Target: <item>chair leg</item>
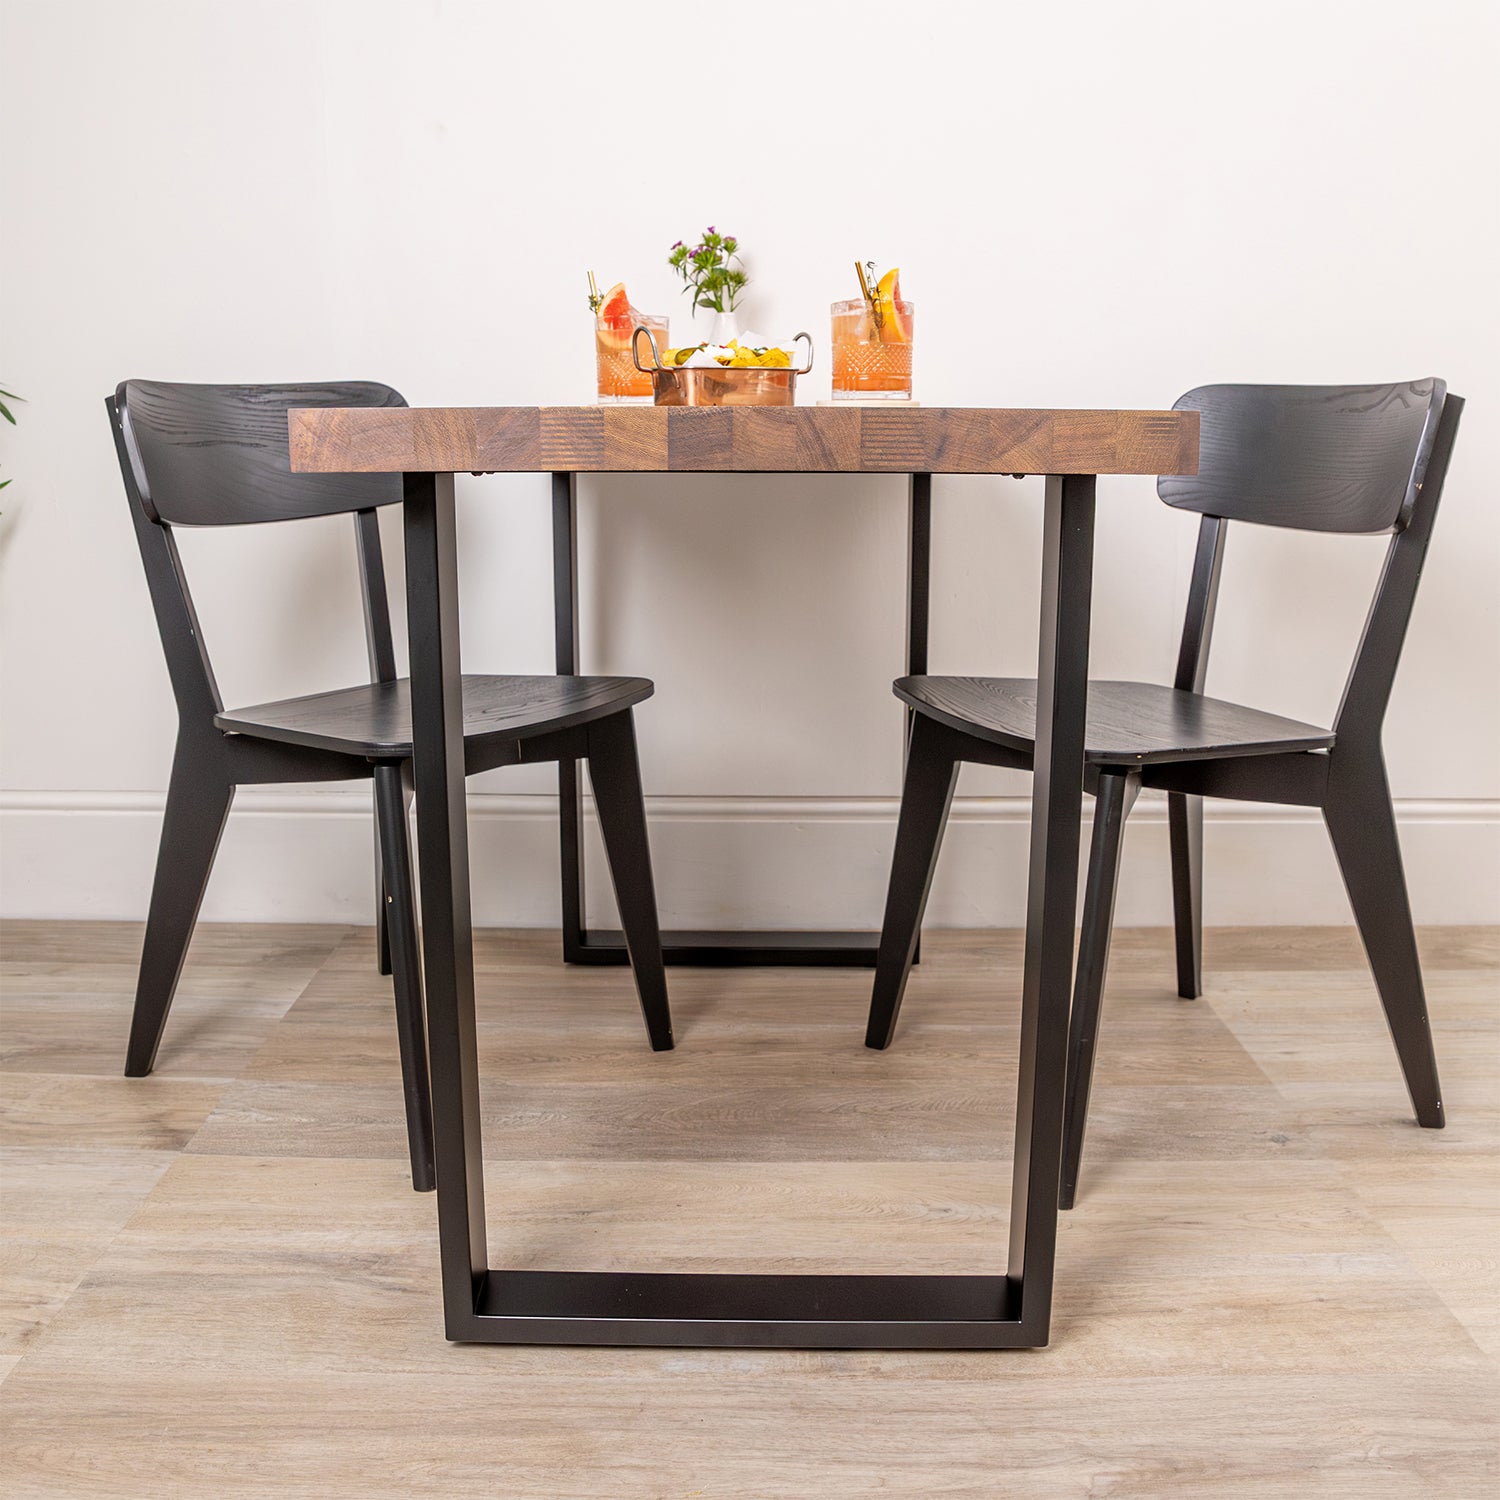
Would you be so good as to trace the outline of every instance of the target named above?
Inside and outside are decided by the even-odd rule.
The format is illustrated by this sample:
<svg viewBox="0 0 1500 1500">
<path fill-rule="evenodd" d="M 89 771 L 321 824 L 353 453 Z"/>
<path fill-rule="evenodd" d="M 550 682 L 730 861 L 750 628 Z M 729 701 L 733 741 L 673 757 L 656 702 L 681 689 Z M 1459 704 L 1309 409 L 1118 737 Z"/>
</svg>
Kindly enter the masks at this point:
<svg viewBox="0 0 1500 1500">
<path fill-rule="evenodd" d="M 1428 1128 L 1442 1128 L 1445 1122 L 1436 1062 L 1392 802 L 1383 761 L 1377 756 L 1358 763 L 1339 760 L 1335 751 L 1323 812 L 1419 1124 Z"/>
<path fill-rule="evenodd" d="M 388 894 L 384 876 L 384 861 L 380 832 L 380 820 L 377 815 L 374 822 L 374 865 L 376 900 L 376 926 L 377 972 L 384 976 L 392 976 L 392 961 L 389 926 L 387 915 Z"/>
<path fill-rule="evenodd" d="M 1202 923 L 1203 813 L 1201 796 L 1168 793 L 1170 855 L 1172 873 L 1178 990 L 1180 998 L 1195 999 L 1202 994 Z"/>
<path fill-rule="evenodd" d="M 671 1050 L 674 1046 L 633 717 L 628 710 L 589 725 L 587 747 L 590 775 L 626 945 L 652 1050 Z"/>
<path fill-rule="evenodd" d="M 422 979 L 408 820 L 409 805 L 399 762 L 378 763 L 374 770 L 374 790 L 378 843 L 382 857 L 382 888 L 389 935 L 394 997 L 413 1188 L 418 1191 L 431 1191 L 435 1185 L 430 1081 L 425 1031 Z"/>
<path fill-rule="evenodd" d="M 1141 786 L 1138 775 L 1104 772 L 1098 782 L 1069 1033 L 1064 1122 L 1063 1156 L 1059 1208 L 1072 1209 L 1076 1195 L 1111 937 L 1124 825 Z"/>
<path fill-rule="evenodd" d="M 920 713 L 912 725 L 888 894 L 879 946 L 865 1045 L 876 1050 L 890 1046 L 912 964 L 959 769 L 950 733 Z"/>
<path fill-rule="evenodd" d="M 126 1077 L 142 1077 L 152 1070 L 219 843 L 233 799 L 234 786 L 211 759 L 180 739 L 173 762 L 139 973 L 125 1067 Z"/>
</svg>

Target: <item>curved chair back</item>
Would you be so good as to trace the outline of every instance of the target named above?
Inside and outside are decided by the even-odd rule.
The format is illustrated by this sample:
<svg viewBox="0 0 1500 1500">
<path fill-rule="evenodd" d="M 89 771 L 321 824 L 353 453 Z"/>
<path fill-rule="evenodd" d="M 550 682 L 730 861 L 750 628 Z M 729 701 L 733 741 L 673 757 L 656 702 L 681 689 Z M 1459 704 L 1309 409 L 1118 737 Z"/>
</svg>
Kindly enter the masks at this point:
<svg viewBox="0 0 1500 1500">
<path fill-rule="evenodd" d="M 193 385 L 134 380 L 121 383 L 116 394 L 140 498 L 151 520 L 179 525 L 214 526 L 297 519 L 370 509 L 401 500 L 401 481 L 398 475 L 293 474 L 289 464 L 287 412 L 293 407 L 401 407 L 406 401 L 389 386 L 367 382 L 272 385 Z"/>
<path fill-rule="evenodd" d="M 1175 684 L 1180 689 L 1203 692 L 1227 524 L 1230 519 L 1315 532 L 1352 534 L 1395 533 L 1334 725 L 1340 739 L 1375 749 L 1427 551 L 1463 401 L 1447 394 L 1444 381 L 1428 379 L 1409 383 L 1360 387 L 1217 385 L 1200 387 L 1179 398 L 1174 407 L 1202 412 L 1199 474 L 1163 477 L 1157 491 L 1166 504 L 1202 515 Z"/>
<path fill-rule="evenodd" d="M 1159 497 L 1174 507 L 1229 519 L 1317 532 L 1372 533 L 1391 531 L 1406 523 L 1428 459 L 1446 392 L 1443 381 L 1431 379 L 1403 384 L 1355 387 L 1216 385 L 1191 390 L 1174 404 L 1174 410 L 1198 410 L 1202 415 L 1199 472 L 1193 476 L 1168 476 L 1158 480 Z"/>
<path fill-rule="evenodd" d="M 376 509 L 402 500 L 402 477 L 389 474 L 293 474 L 289 461 L 287 413 L 292 407 L 397 407 L 407 403 L 391 386 L 369 382 L 257 385 L 196 385 L 134 380 L 123 382 L 106 401 L 119 462 L 180 715 L 185 723 L 204 723 L 223 708 L 171 530 L 174 525 L 213 526 L 282 521 L 352 512 L 359 550 L 366 634 L 372 681 L 395 681 L 396 671 Z"/>
</svg>

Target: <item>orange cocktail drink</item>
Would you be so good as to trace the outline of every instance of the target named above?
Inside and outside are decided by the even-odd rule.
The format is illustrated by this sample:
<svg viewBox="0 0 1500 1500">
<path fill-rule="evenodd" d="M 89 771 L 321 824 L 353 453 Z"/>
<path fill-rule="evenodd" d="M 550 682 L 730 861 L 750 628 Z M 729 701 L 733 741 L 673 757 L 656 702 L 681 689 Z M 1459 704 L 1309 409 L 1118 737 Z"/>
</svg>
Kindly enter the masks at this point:
<svg viewBox="0 0 1500 1500">
<path fill-rule="evenodd" d="M 902 400 L 911 398 L 915 304 L 900 299 L 897 273 L 891 272 L 869 296 L 835 303 L 831 306 L 832 390 L 833 399 Z"/>
<path fill-rule="evenodd" d="M 668 347 L 668 319 L 643 315 L 608 321 L 596 317 L 597 397 L 604 401 L 650 401 L 653 397 L 652 374 L 637 369 L 631 354 L 631 337 L 637 322 L 649 328 L 655 337 L 659 348 Z"/>
<path fill-rule="evenodd" d="M 644 315 L 630 305 L 623 283 L 618 283 L 598 299 L 595 315 L 597 398 L 603 402 L 652 401 L 654 392 L 651 374 L 637 369 L 632 354 L 632 338 L 635 326 L 646 325 L 655 337 L 659 348 L 666 348 L 668 343 L 668 322 L 667 318 Z"/>
</svg>

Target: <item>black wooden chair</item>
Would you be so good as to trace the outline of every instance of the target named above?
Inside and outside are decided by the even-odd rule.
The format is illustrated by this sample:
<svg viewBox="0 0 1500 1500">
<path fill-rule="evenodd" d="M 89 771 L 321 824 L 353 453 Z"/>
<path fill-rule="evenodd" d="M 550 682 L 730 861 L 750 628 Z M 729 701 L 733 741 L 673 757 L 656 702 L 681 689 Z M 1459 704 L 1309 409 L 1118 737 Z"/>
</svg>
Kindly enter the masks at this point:
<svg viewBox="0 0 1500 1500">
<path fill-rule="evenodd" d="M 126 1076 L 150 1073 L 236 786 L 372 778 L 377 833 L 380 968 L 393 976 L 413 1183 L 421 1191 L 433 1187 L 431 1119 L 417 924 L 409 842 L 411 735 L 409 683 L 397 677 L 376 510 L 403 498 L 399 475 L 295 475 L 289 470 L 287 410 L 299 406 L 400 406 L 405 401 L 387 386 L 362 382 L 273 386 L 219 386 L 127 381 L 106 403 L 179 714 L 179 727 L 127 1053 Z M 223 707 L 174 541 L 172 526 L 216 526 L 300 519 L 344 513 L 355 517 L 371 683 L 227 712 Z M 652 694 L 652 682 L 638 677 L 464 676 L 465 763 L 469 774 L 516 763 L 587 759 L 639 997 L 652 1049 L 669 1050 L 673 1044 L 631 708 Z"/>
<path fill-rule="evenodd" d="M 1319 807 L 1328 828 L 1420 1125 L 1440 1129 L 1445 1119 L 1381 741 L 1382 724 L 1422 569 L 1463 402 L 1437 380 L 1365 388 L 1210 386 L 1191 391 L 1175 405 L 1203 413 L 1199 475 L 1159 479 L 1157 492 L 1167 504 L 1202 516 L 1174 687 L 1132 682 L 1090 682 L 1086 733 L 1086 786 L 1096 800 L 1070 1030 L 1061 1207 L 1072 1207 L 1081 1155 L 1124 823 L 1142 785 L 1168 792 L 1179 994 L 1194 999 L 1201 993 L 1202 797 L 1209 796 Z M 1203 695 L 1226 527 L 1230 519 L 1323 533 L 1395 533 L 1333 728 L 1327 730 Z M 966 760 L 1029 770 L 1034 750 L 1036 686 L 1033 680 L 920 676 L 898 679 L 893 689 L 915 712 L 866 1042 L 877 1049 L 890 1045 L 960 764 Z"/>
</svg>

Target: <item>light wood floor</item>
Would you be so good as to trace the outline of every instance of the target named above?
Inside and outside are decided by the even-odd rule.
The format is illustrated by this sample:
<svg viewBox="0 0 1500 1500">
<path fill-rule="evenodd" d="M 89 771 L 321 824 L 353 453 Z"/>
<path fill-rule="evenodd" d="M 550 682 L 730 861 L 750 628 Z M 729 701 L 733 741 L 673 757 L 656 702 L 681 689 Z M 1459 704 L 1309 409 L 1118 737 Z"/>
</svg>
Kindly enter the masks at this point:
<svg viewBox="0 0 1500 1500">
<path fill-rule="evenodd" d="M 1370 981 L 1350 932 L 1306 929 L 1210 933 L 1206 999 L 1177 1001 L 1166 933 L 1121 931 L 1110 975 L 1093 1123 L 1079 1208 L 1062 1220 L 1053 1345 L 1043 1352 L 924 1354 L 510 1349 L 448 1346 L 441 1334 L 432 1198 L 408 1190 L 389 984 L 375 975 L 368 929 L 205 926 L 196 942 L 154 1078 L 119 1077 L 140 933 L 134 925 L 48 923 L 5 928 L 0 1494 L 22 1497 L 736 1497 L 1375 1497 L 1455 1500 L 1496 1494 L 1500 1112 L 1500 942 L 1494 932 L 1442 928 L 1422 935 L 1451 1127 L 1436 1134 L 1414 1127 Z M 879 1055 L 860 1045 L 869 975 L 834 971 L 671 971 L 679 1050 L 648 1052 L 625 971 L 563 969 L 551 935 L 484 933 L 478 950 L 492 1261 L 522 1266 L 963 1271 L 1003 1265 L 1020 948 L 1017 934 L 930 934 L 895 1047 Z"/>
</svg>

